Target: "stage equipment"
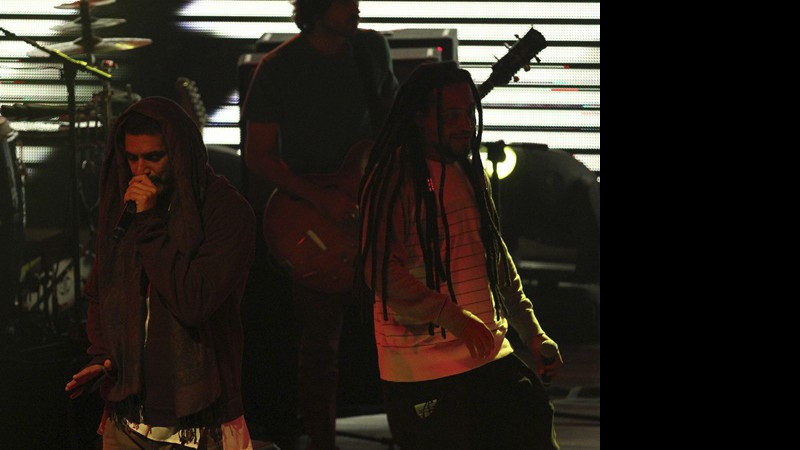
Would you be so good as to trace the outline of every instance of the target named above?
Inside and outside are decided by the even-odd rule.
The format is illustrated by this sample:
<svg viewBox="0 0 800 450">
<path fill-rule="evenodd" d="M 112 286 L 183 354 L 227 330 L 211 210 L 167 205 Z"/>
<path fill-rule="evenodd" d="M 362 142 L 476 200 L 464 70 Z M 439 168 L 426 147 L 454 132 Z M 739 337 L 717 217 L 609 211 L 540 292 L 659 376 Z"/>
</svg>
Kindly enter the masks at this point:
<svg viewBox="0 0 800 450">
<path fill-rule="evenodd" d="M 390 50 L 399 49 L 412 49 L 429 48 L 434 49 L 441 54 L 440 59 L 458 61 L 458 41 L 456 29 L 402 29 L 380 32 L 388 41 Z M 255 51 L 259 53 L 267 53 L 294 35 L 290 33 L 264 33 L 255 44 Z"/>
<path fill-rule="evenodd" d="M 17 37 L 25 41 L 49 55 L 63 64 L 63 74 L 67 90 L 67 100 L 69 119 L 70 165 L 70 180 L 73 180 L 70 195 L 71 226 L 70 235 L 74 243 L 73 256 L 74 280 L 80 280 L 79 270 L 80 260 L 79 239 L 78 235 L 80 219 L 77 204 L 79 196 L 77 169 L 76 165 L 77 145 L 76 123 L 77 109 L 75 99 L 75 81 L 78 70 L 84 71 L 101 79 L 110 79 L 111 75 L 84 62 L 76 60 L 57 50 L 50 50 L 29 39 L 20 37 L 0 27 L 5 34 L 13 38 Z M 80 298 L 81 292 L 80 283 L 74 283 L 74 298 Z M 87 10 L 84 6 L 81 10 Z M 85 0 L 81 2 L 85 5 Z"/>
<path fill-rule="evenodd" d="M 6 118 L 0 116 L 0 270 L 0 314 L 0 320 L 6 320 L 14 299 L 14 294 L 17 290 L 17 285 L 23 257 L 23 250 L 25 215 L 25 195 L 23 171 L 16 153 L 16 140 L 18 133 L 11 129 Z"/>
<path fill-rule="evenodd" d="M 70 3 L 65 3 L 54 7 L 57 9 L 79 9 L 85 5 L 91 8 L 98 6 L 108 5 L 113 3 L 117 0 L 81 0 Z"/>
<path fill-rule="evenodd" d="M 93 30 L 111 27 L 125 23 L 126 19 L 112 18 L 98 18 L 90 17 L 89 22 L 89 27 Z M 78 18 L 69 23 L 56 25 L 50 28 L 53 30 L 66 33 L 82 31 L 85 26 L 85 20 Z"/>
<path fill-rule="evenodd" d="M 115 26 L 124 23 L 124 19 L 99 19 L 89 14 L 92 8 L 113 3 L 114 0 L 82 0 L 58 5 L 56 9 L 69 9 L 78 10 L 78 17 L 71 22 L 53 27 L 54 30 L 66 33 L 79 32 L 81 36 L 69 42 L 64 42 L 45 47 L 30 39 L 18 36 L 5 29 L 0 28 L 9 37 L 25 41 L 35 49 L 28 51 L 28 56 L 48 58 L 60 62 L 63 66 L 61 74 L 67 89 L 66 107 L 53 104 L 14 105 L 10 112 L 15 116 L 39 119 L 56 119 L 45 132 L 31 134 L 32 140 L 60 136 L 67 132 L 69 147 L 68 163 L 69 167 L 68 179 L 70 186 L 68 198 L 70 220 L 66 237 L 71 246 L 72 285 L 66 287 L 71 288 L 73 302 L 81 297 L 81 256 L 79 232 L 81 220 L 79 202 L 91 212 L 81 186 L 81 179 L 96 170 L 96 161 L 91 157 L 78 157 L 78 120 L 83 124 L 93 121 L 98 124 L 102 121 L 102 130 L 106 135 L 112 126 L 114 113 L 118 114 L 134 101 L 138 101 L 139 96 L 134 96 L 129 85 L 126 93 L 117 93 L 111 87 L 111 74 L 106 71 L 115 66 L 112 60 L 103 60 L 100 65 L 95 65 L 95 53 L 108 53 L 136 49 L 153 43 L 151 39 L 123 37 L 101 38 L 93 36 L 93 30 Z M 75 101 L 76 79 L 79 70 L 94 76 L 102 83 L 103 88 L 101 92 L 94 94 L 90 105 L 77 106 Z M 107 136 L 98 136 L 98 148 L 102 148 Z M 58 273 L 60 279 L 71 279 L 67 274 Z M 85 55 L 85 61 L 71 58 L 78 55 Z M 67 130 L 60 122 L 66 120 L 69 124 Z M 90 217 L 90 230 L 94 228 L 94 219 Z"/>
<path fill-rule="evenodd" d="M 571 154 L 562 150 L 551 149 L 545 144 L 512 143 L 504 146 L 512 150 L 517 160 L 512 172 L 502 179 L 499 196 L 501 226 L 507 244 L 518 265 L 521 272 L 527 269 L 548 269 L 547 265 L 564 273 L 563 278 L 583 282 L 599 282 L 600 254 L 600 185 L 597 176 Z"/>
<path fill-rule="evenodd" d="M 74 56 L 93 53 L 106 54 L 121 51 L 131 50 L 152 44 L 152 40 L 147 38 L 131 38 L 123 37 L 121 38 L 94 38 L 91 40 L 87 40 L 80 38 L 70 42 L 59 43 L 51 45 L 48 49 L 52 51 L 59 51 L 67 55 Z M 48 55 L 46 51 L 32 50 L 28 52 L 28 56 L 35 57 L 43 57 Z"/>
</svg>

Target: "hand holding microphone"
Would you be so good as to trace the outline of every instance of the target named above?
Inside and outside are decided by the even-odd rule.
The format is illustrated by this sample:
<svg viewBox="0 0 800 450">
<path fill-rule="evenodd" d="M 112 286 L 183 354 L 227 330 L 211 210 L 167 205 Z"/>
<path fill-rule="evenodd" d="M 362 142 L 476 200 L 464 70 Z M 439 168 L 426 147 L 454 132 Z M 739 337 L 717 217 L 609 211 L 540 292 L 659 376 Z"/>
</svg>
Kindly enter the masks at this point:
<svg viewBox="0 0 800 450">
<path fill-rule="evenodd" d="M 157 191 L 156 187 L 148 175 L 138 175 L 131 178 L 124 196 L 125 206 L 117 222 L 112 234 L 114 241 L 119 241 L 126 233 L 133 221 L 137 212 L 142 212 L 151 209 L 156 206 L 157 195 Z"/>
<path fill-rule="evenodd" d="M 540 352 L 541 357 L 544 367 L 553 364 L 558 356 L 558 346 L 556 342 L 550 339 L 547 339 L 541 343 Z M 551 376 L 542 368 L 543 371 L 541 377 L 542 382 L 545 386 L 549 386 L 551 382 Z"/>
<path fill-rule="evenodd" d="M 125 204 L 122 214 L 121 214 L 113 231 L 113 238 L 116 242 L 120 241 L 127 231 L 135 216 L 137 207 L 136 202 L 132 200 L 128 200 Z"/>
</svg>

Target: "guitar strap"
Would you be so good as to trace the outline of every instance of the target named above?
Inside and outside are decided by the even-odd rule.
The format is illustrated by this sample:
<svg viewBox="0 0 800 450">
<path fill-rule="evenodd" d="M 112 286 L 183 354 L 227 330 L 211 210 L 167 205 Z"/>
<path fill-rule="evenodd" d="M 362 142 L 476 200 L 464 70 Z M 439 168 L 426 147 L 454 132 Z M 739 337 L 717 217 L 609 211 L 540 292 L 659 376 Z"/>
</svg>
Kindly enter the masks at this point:
<svg viewBox="0 0 800 450">
<path fill-rule="evenodd" d="M 353 46 L 355 59 L 360 68 L 363 89 L 369 112 L 372 129 L 374 134 L 377 134 L 382 124 L 383 118 L 380 111 L 378 93 L 378 89 L 371 60 L 371 56 L 363 40 L 358 34 L 351 41 Z"/>
</svg>

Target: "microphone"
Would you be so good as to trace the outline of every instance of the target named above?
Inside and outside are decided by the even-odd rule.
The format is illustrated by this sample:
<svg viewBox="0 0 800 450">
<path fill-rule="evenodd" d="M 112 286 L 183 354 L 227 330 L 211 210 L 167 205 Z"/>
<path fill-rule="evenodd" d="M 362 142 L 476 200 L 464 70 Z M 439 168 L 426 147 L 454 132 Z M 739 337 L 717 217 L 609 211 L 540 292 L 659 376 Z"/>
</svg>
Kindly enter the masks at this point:
<svg viewBox="0 0 800 450">
<path fill-rule="evenodd" d="M 116 242 L 120 241 L 127 231 L 136 214 L 136 203 L 132 200 L 128 200 L 122 213 L 118 220 L 113 232 L 113 238 Z"/>
<path fill-rule="evenodd" d="M 550 339 L 544 340 L 541 345 L 540 352 L 544 365 L 548 365 L 554 362 L 556 356 L 558 351 L 558 346 L 556 342 Z M 551 382 L 550 378 L 546 373 L 541 376 L 541 379 L 545 387 L 549 386 Z"/>
</svg>

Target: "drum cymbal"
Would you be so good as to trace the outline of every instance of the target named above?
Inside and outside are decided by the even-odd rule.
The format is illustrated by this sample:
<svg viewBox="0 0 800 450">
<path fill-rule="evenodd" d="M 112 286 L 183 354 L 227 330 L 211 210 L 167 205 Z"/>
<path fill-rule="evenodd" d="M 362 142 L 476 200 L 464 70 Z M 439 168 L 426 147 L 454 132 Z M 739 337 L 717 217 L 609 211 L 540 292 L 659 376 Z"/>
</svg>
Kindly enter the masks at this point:
<svg viewBox="0 0 800 450">
<path fill-rule="evenodd" d="M 118 18 L 92 18 L 91 20 L 90 27 L 92 30 L 106 28 L 122 24 L 127 20 Z M 80 18 L 68 23 L 56 25 L 50 28 L 53 30 L 63 32 L 71 32 L 82 31 L 83 27 L 83 24 Z"/>
<path fill-rule="evenodd" d="M 117 0 L 87 0 L 89 8 L 97 6 L 101 6 L 110 4 L 115 2 Z M 71 3 L 65 3 L 54 7 L 60 9 L 79 9 L 81 1 L 76 1 Z"/>
<path fill-rule="evenodd" d="M 135 38 L 117 37 L 115 38 L 95 38 L 92 53 L 97 54 L 104 54 L 119 51 L 131 50 L 152 44 L 152 40 L 148 38 Z M 53 50 L 57 50 L 67 55 L 71 56 L 89 53 L 88 48 L 82 44 L 82 37 L 73 41 L 54 44 L 46 48 Z M 31 57 L 44 57 L 49 56 L 45 51 L 34 49 L 26 53 Z"/>
</svg>

